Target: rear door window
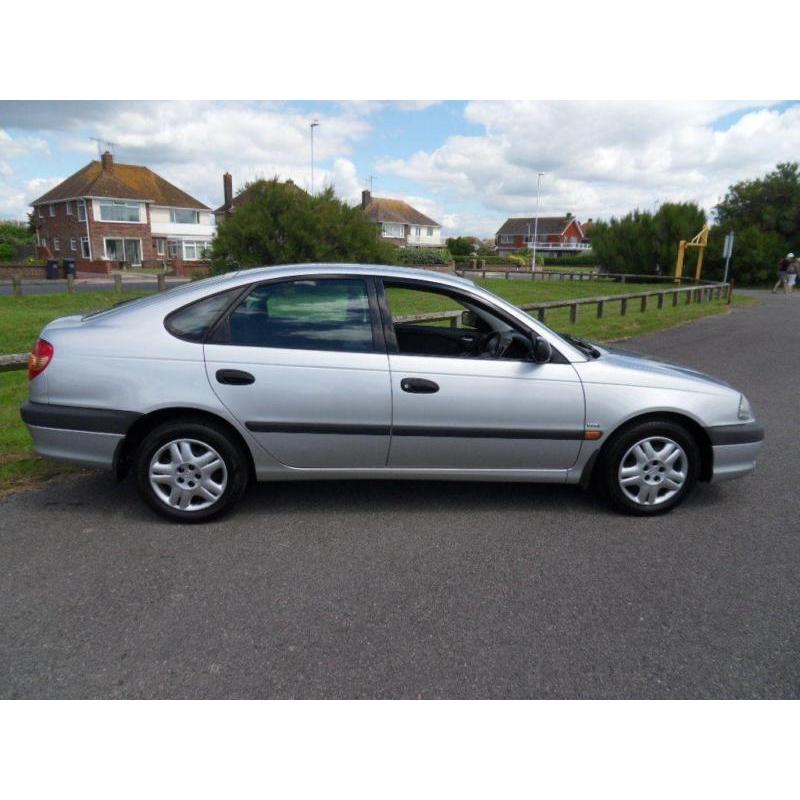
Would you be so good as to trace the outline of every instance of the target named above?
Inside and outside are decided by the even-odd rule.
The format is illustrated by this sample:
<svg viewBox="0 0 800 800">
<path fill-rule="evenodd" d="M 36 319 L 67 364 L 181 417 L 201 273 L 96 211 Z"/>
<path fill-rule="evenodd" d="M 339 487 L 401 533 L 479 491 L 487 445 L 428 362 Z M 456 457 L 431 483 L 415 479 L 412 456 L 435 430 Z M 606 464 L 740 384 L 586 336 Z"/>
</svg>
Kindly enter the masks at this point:
<svg viewBox="0 0 800 800">
<path fill-rule="evenodd" d="M 363 279 L 349 278 L 302 279 L 256 286 L 233 311 L 215 338 L 215 342 L 244 346 L 355 352 L 367 352 L 375 349 L 373 326 L 367 284 Z"/>
</svg>

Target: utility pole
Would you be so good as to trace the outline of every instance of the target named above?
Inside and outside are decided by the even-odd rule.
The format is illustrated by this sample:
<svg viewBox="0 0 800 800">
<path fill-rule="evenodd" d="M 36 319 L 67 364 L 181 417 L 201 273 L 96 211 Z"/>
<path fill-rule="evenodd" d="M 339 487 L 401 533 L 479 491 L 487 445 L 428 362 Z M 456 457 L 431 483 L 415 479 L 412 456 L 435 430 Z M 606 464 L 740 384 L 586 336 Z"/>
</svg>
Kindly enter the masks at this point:
<svg viewBox="0 0 800 800">
<path fill-rule="evenodd" d="M 535 272 L 536 264 L 536 248 L 538 232 L 538 221 L 540 202 L 540 189 L 541 179 L 544 174 L 543 172 L 539 172 L 537 178 L 537 194 L 536 211 L 534 221 L 534 231 L 532 261 L 532 272 Z"/>
<path fill-rule="evenodd" d="M 319 126 L 318 120 L 314 119 L 310 124 L 310 140 L 311 162 L 311 195 L 314 196 L 314 129 Z"/>
</svg>

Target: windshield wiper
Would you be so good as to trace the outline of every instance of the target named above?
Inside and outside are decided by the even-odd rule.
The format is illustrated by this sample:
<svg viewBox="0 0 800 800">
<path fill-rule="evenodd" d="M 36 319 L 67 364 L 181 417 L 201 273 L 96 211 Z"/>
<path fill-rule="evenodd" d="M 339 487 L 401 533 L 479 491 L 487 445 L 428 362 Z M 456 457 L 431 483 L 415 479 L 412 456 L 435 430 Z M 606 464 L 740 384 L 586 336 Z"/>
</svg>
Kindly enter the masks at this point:
<svg viewBox="0 0 800 800">
<path fill-rule="evenodd" d="M 588 341 L 580 337 L 575 336 L 571 334 L 560 333 L 561 336 L 579 349 L 595 358 L 599 358 L 601 356 L 601 352 L 592 344 Z"/>
</svg>

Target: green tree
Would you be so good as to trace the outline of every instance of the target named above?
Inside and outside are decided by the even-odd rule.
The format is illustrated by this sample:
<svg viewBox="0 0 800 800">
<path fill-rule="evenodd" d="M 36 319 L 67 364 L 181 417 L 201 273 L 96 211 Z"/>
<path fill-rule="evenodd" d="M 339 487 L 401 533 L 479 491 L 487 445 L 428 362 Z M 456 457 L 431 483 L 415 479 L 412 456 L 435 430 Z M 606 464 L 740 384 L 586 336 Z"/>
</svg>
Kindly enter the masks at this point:
<svg viewBox="0 0 800 800">
<path fill-rule="evenodd" d="M 30 244 L 34 241 L 32 233 L 29 230 L 27 224 L 13 220 L 7 220 L 5 221 L 0 221 L 0 242 L 12 245 L 21 245 Z"/>
<path fill-rule="evenodd" d="M 5 242 L 0 242 L 0 261 L 9 261 L 13 259 L 15 254 L 15 249 L 12 245 Z"/>
<path fill-rule="evenodd" d="M 465 237 L 451 237 L 446 240 L 446 246 L 452 255 L 465 256 L 472 255 L 474 249 L 471 241 Z"/>
<path fill-rule="evenodd" d="M 673 272 L 680 240 L 693 238 L 701 229 L 706 220 L 704 212 L 695 203 L 664 203 L 655 214 L 647 211 L 635 210 L 622 217 L 594 223 L 592 231 L 592 250 L 597 262 L 612 272 L 642 274 L 669 274 Z"/>
<path fill-rule="evenodd" d="M 716 224 L 709 243 L 708 256 L 711 277 L 722 275 L 722 243 L 729 230 L 734 231 L 736 238 L 730 273 L 738 282 L 748 284 L 765 283 L 774 280 L 778 261 L 790 251 L 800 252 L 800 168 L 798 163 L 779 163 L 773 171 L 758 179 L 741 181 L 730 186 L 727 193 L 714 210 Z"/>
<path fill-rule="evenodd" d="M 358 207 L 350 207 L 336 197 L 332 187 L 313 197 L 291 184 L 282 183 L 276 179 L 260 180 L 248 185 L 248 199 L 226 220 L 219 225 L 213 245 L 211 258 L 215 273 L 234 269 L 294 263 L 330 262 L 391 263 L 393 248 L 378 238 L 376 227 Z"/>
</svg>

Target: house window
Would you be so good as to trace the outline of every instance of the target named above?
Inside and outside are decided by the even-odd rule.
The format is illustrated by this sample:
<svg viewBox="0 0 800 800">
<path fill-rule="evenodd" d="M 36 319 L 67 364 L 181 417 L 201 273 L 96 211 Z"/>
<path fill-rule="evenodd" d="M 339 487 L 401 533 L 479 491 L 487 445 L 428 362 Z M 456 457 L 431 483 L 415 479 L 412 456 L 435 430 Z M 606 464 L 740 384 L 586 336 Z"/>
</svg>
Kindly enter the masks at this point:
<svg viewBox="0 0 800 800">
<path fill-rule="evenodd" d="M 126 262 L 132 265 L 141 265 L 141 241 L 138 239 L 104 238 L 106 258 L 111 261 Z"/>
<path fill-rule="evenodd" d="M 70 241 L 70 251 L 77 251 L 77 241 L 75 238 L 71 238 Z"/>
<path fill-rule="evenodd" d="M 77 214 L 79 222 L 86 222 L 86 206 L 84 201 L 77 201 Z"/>
<path fill-rule="evenodd" d="M 204 258 L 208 249 L 208 243 L 203 241 L 183 241 L 183 259 L 188 261 L 195 260 L 200 260 Z"/>
<path fill-rule="evenodd" d="M 165 256 L 165 239 L 155 239 L 156 251 L 159 256 Z"/>
<path fill-rule="evenodd" d="M 434 234 L 434 228 L 432 227 L 427 227 L 427 236 L 432 237 Z"/>
<path fill-rule="evenodd" d="M 49 208 L 49 214 L 50 218 L 55 217 L 55 205 L 50 203 Z"/>
<path fill-rule="evenodd" d="M 403 224 L 393 223 L 383 223 L 382 228 L 382 236 L 385 238 L 404 238 L 405 233 Z"/>
<path fill-rule="evenodd" d="M 40 239 L 40 246 L 43 247 L 47 247 L 47 238 L 43 236 Z"/>
<path fill-rule="evenodd" d="M 199 212 L 192 210 L 170 208 L 170 222 L 180 224 L 199 224 Z"/>
<path fill-rule="evenodd" d="M 54 251 L 59 251 L 60 249 L 60 242 L 59 238 L 55 237 L 54 236 L 53 243 L 53 247 Z"/>
<path fill-rule="evenodd" d="M 66 205 L 66 214 L 68 215 L 72 215 L 72 202 L 67 200 Z"/>
<path fill-rule="evenodd" d="M 414 234 L 416 237 L 420 237 L 421 233 L 421 228 L 419 227 L 415 227 L 414 230 Z"/>
<path fill-rule="evenodd" d="M 88 237 L 81 237 L 81 254 L 82 258 L 86 259 L 90 259 L 90 253 L 89 242 Z"/>
<path fill-rule="evenodd" d="M 38 210 L 38 216 L 40 220 L 42 220 L 46 217 L 45 216 L 43 209 L 40 207 Z"/>
<path fill-rule="evenodd" d="M 131 202 L 119 201 L 102 201 L 100 204 L 100 218 L 103 221 L 118 222 L 140 222 L 140 204 Z"/>
</svg>

